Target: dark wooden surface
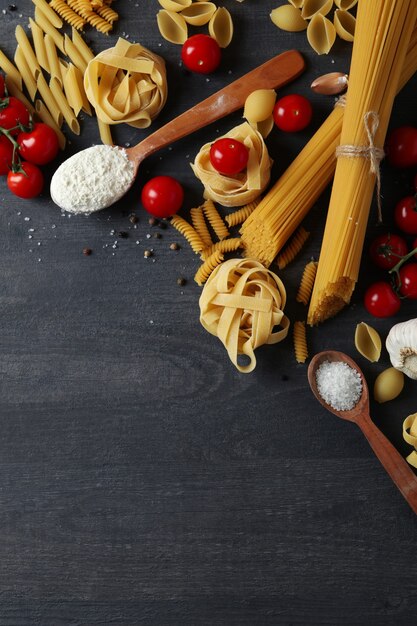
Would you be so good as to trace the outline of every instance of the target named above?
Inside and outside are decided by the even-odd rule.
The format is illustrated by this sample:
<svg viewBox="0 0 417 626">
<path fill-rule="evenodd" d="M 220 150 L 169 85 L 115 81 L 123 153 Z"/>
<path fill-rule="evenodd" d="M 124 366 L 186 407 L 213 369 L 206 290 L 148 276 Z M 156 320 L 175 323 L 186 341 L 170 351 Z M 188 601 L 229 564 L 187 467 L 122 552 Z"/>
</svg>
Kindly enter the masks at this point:
<svg viewBox="0 0 417 626">
<path fill-rule="evenodd" d="M 2 179 L 0 185 L 0 626 L 64 625 L 241 626 L 288 624 L 363 625 L 414 624 L 417 607 L 416 519 L 370 451 L 358 429 L 327 414 L 308 391 L 305 366 L 295 365 L 291 341 L 259 350 L 256 372 L 243 377 L 233 369 L 221 344 L 201 328 L 198 318 L 199 289 L 192 280 L 198 261 L 186 244 L 176 253 L 168 245 L 181 239 L 174 231 L 151 228 L 139 203 L 139 189 L 148 176 L 173 173 L 187 189 L 184 213 L 201 199 L 201 190 L 188 165 L 201 144 L 238 123 L 238 113 L 145 161 L 138 184 L 119 205 L 89 218 L 62 216 L 46 194 L 35 201 L 20 201 L 9 194 Z M 332 107 L 332 100 L 310 94 L 308 85 L 316 75 L 349 67 L 349 45 L 338 42 L 329 57 L 317 57 L 308 47 L 304 33 L 292 35 L 277 31 L 268 18 L 270 10 L 283 2 L 268 0 L 225 1 L 235 20 L 235 42 L 225 51 L 221 70 L 210 78 L 187 74 L 179 65 L 179 48 L 161 40 L 156 27 L 156 0 L 117 0 L 121 19 L 114 35 L 126 34 L 166 57 L 170 86 L 169 102 L 154 128 L 273 55 L 294 46 L 305 53 L 309 70 L 281 93 L 304 92 L 314 101 L 315 115 L 311 129 L 293 137 L 275 131 L 268 141 L 276 178 Z M 353 342 L 355 324 L 364 319 L 386 334 L 391 322 L 370 320 L 360 301 L 364 288 L 375 274 L 366 262 L 351 306 L 334 320 L 309 334 L 312 353 L 328 348 L 344 350 L 356 358 Z M 294 320 L 306 315 L 302 306 L 293 303 L 303 264 L 319 251 L 327 198 L 323 197 L 306 220 L 314 235 L 299 260 L 281 274 L 289 293 L 288 315 Z M 408 380 L 402 398 L 385 406 L 372 406 L 373 418 L 405 455 L 401 432 L 403 418 L 416 410 L 416 384 Z M 12 55 L 15 24 L 25 24 L 34 7 L 29 0 L 15 0 L 17 11 L 8 11 L 9 0 L 0 0 L 0 47 Z M 393 202 L 410 191 L 411 175 L 383 168 L 384 209 L 389 223 Z M 397 100 L 393 123 L 415 123 L 415 79 Z M 95 124 L 88 118 L 62 157 L 99 140 Z M 148 133 L 126 127 L 116 132 L 117 141 L 133 144 Z M 385 352 L 380 363 L 372 366 L 357 358 L 370 383 L 389 362 Z M 116 40 L 89 31 L 87 36 L 98 53 Z M 416 304 L 407 305 L 397 321 L 416 316 Z M 135 209 L 140 221 L 135 229 L 127 217 Z M 143 259 L 145 248 L 154 248 L 154 257 Z M 189 280 L 183 288 L 175 283 L 180 275 Z M 89 258 L 81 254 L 86 245 L 94 251 Z M 119 231 L 129 232 L 127 240 L 116 236 Z M 369 237 L 376 233 L 372 216 Z"/>
</svg>

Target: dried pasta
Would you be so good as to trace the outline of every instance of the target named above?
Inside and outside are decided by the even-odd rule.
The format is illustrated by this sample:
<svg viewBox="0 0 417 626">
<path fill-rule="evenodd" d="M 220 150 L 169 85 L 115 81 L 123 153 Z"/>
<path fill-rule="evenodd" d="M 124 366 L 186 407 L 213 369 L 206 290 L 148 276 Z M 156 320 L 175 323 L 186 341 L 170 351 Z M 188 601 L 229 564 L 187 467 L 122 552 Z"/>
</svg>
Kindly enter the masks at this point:
<svg viewBox="0 0 417 626">
<path fill-rule="evenodd" d="M 410 415 L 404 420 L 403 427 L 403 437 L 406 442 L 415 448 L 406 458 L 407 462 L 414 467 L 417 468 L 417 413 L 413 413 L 415 414 Z"/>
<path fill-rule="evenodd" d="M 33 4 L 43 13 L 48 20 L 54 27 L 58 29 L 62 28 L 63 23 L 59 16 L 46 0 L 32 0 Z"/>
<path fill-rule="evenodd" d="M 0 68 L 13 82 L 21 92 L 23 85 L 22 77 L 19 71 L 16 67 L 7 57 L 0 49 Z"/>
<path fill-rule="evenodd" d="M 108 145 L 113 145 L 113 140 L 112 138 L 110 126 L 98 118 L 97 117 L 97 122 L 100 136 L 102 143 Z"/>
<path fill-rule="evenodd" d="M 22 50 L 18 44 L 15 52 L 14 59 L 16 65 L 19 71 L 30 98 L 33 102 L 37 89 L 36 81 L 31 72 L 29 67 L 25 56 Z"/>
<path fill-rule="evenodd" d="M 34 116 L 35 110 L 32 104 L 15 83 L 10 76 L 6 74 L 5 80 L 7 88 L 9 95 L 13 96 L 22 101 L 31 114 Z"/>
<path fill-rule="evenodd" d="M 40 27 L 45 34 L 49 34 L 53 39 L 56 46 L 63 54 L 65 54 L 64 43 L 64 38 L 62 34 L 52 25 L 44 14 L 36 6 L 35 11 L 35 20 L 36 24 Z"/>
<path fill-rule="evenodd" d="M 192 0 L 158 0 L 159 4 L 165 9 L 169 11 L 176 12 L 180 12 L 188 7 L 192 4 Z"/>
<path fill-rule="evenodd" d="M 40 74 L 37 80 L 37 87 L 40 94 L 43 100 L 56 124 L 60 127 L 62 124 L 63 118 L 63 114 L 54 96 L 43 75 L 44 74 Z"/>
<path fill-rule="evenodd" d="M 316 274 L 317 270 L 317 262 L 311 261 L 305 266 L 299 287 L 296 297 L 296 301 L 303 304 L 307 306 L 309 302 L 313 288 Z"/>
<path fill-rule="evenodd" d="M 210 224 L 219 240 L 225 239 L 229 236 L 229 232 L 222 218 L 216 208 L 212 200 L 209 199 L 204 202 L 203 207 L 204 216 L 205 215 Z"/>
<path fill-rule="evenodd" d="M 100 32 L 104 34 L 108 34 L 113 28 L 112 24 L 105 19 L 104 19 L 99 15 L 95 13 L 91 13 L 86 16 L 86 22 Z"/>
<path fill-rule="evenodd" d="M 218 337 L 225 347 L 232 362 L 241 373 L 250 373 L 256 366 L 256 359 L 254 351 L 261 345 L 278 343 L 287 336 L 290 321 L 284 314 L 286 299 L 285 287 L 279 277 L 256 261 L 249 259 L 230 259 L 216 267 L 206 282 L 199 300 L 201 325 L 211 334 Z M 249 360 L 248 364 L 239 363 L 241 355 Z M 273 330 L 279 326 L 281 330 Z"/>
<path fill-rule="evenodd" d="M 319 55 L 328 53 L 333 45 L 336 37 L 336 31 L 335 27 L 330 20 L 325 17 L 320 13 L 316 13 L 308 24 L 307 33 L 307 37 L 308 41 L 312 47 Z"/>
<path fill-rule="evenodd" d="M 355 29 L 356 21 L 355 17 L 346 11 L 340 10 L 336 10 L 334 16 L 334 24 L 336 31 L 337 35 L 342 39 L 346 41 L 353 42 L 354 38 Z"/>
<path fill-rule="evenodd" d="M 250 203 L 231 213 L 225 217 L 225 220 L 230 228 L 240 224 L 244 222 L 255 209 L 258 205 L 261 200 L 258 199 Z"/>
<path fill-rule="evenodd" d="M 306 334 L 306 326 L 304 321 L 295 321 L 293 327 L 293 336 L 294 348 L 295 356 L 297 363 L 304 364 L 308 357 L 308 352 Z"/>
<path fill-rule="evenodd" d="M 211 2 L 201 2 L 197 3 L 194 3 L 189 6 L 181 11 L 181 15 L 185 20 L 189 24 L 196 26 L 201 26 L 209 22 L 213 15 L 216 11 L 216 5 Z"/>
<path fill-rule="evenodd" d="M 185 19 L 177 13 L 163 9 L 158 12 L 157 17 L 157 23 L 161 36 L 168 41 L 175 44 L 184 44 L 188 37 L 188 28 Z"/>
<path fill-rule="evenodd" d="M 72 28 L 72 32 L 71 37 L 72 42 L 77 49 L 79 53 L 83 58 L 87 65 L 95 56 L 91 49 L 88 46 L 82 37 L 76 29 Z"/>
<path fill-rule="evenodd" d="M 192 224 L 193 226 L 200 236 L 205 246 L 208 247 L 212 245 L 212 241 L 211 236 L 206 223 L 202 206 L 191 208 L 190 213 Z"/>
<path fill-rule="evenodd" d="M 243 247 L 242 240 L 239 238 L 229 238 L 212 244 L 208 247 L 203 250 L 200 257 L 204 260 L 211 256 L 211 255 L 217 251 L 219 251 L 224 254 L 226 254 L 237 251 L 238 249 Z"/>
<path fill-rule="evenodd" d="M 49 34 L 46 34 L 44 38 L 44 42 L 49 68 L 49 73 L 52 77 L 56 78 L 62 87 L 63 83 L 63 78 L 61 70 L 61 67 L 57 53 L 55 44 L 52 38 Z"/>
<path fill-rule="evenodd" d="M 84 58 L 81 52 L 68 35 L 65 35 L 64 41 L 65 53 L 76 67 L 78 67 L 83 74 L 86 72 L 87 67 L 87 63 Z"/>
<path fill-rule="evenodd" d="M 51 0 L 50 5 L 63 19 L 78 30 L 82 30 L 85 24 L 85 20 L 81 17 L 62 0 Z"/>
<path fill-rule="evenodd" d="M 271 116 L 276 100 L 276 92 L 271 89 L 259 89 L 254 91 L 246 98 L 243 116 L 251 125 L 265 120 Z"/>
<path fill-rule="evenodd" d="M 200 253 L 205 247 L 203 242 L 200 236 L 196 230 L 183 218 L 177 215 L 174 215 L 171 220 L 171 223 L 174 228 L 183 235 L 190 245 L 193 250 L 196 254 Z"/>
<path fill-rule="evenodd" d="M 165 104 L 167 96 L 167 86 L 165 64 L 162 58 L 138 44 L 132 44 L 119 37 L 115 47 L 104 51 L 98 55 L 88 64 L 84 79 L 85 90 L 89 100 L 96 110 L 97 117 L 108 124 L 127 123 L 136 128 L 147 128 L 159 113 Z"/>
<path fill-rule="evenodd" d="M 47 54 L 44 41 L 44 34 L 42 30 L 38 24 L 31 18 L 29 18 L 29 22 L 31 30 L 32 35 L 35 54 L 40 66 L 47 72 L 49 73 L 50 70 L 49 65 L 47 58 Z"/>
<path fill-rule="evenodd" d="M 109 22 L 111 24 L 118 20 L 119 16 L 117 12 L 113 9 L 112 8 L 107 6 L 103 6 L 96 9 L 97 14 L 102 18 Z"/>
<path fill-rule="evenodd" d="M 222 252 L 217 250 L 207 258 L 197 271 L 194 277 L 195 282 L 201 287 L 207 280 L 215 268 L 224 260 L 224 256 Z"/>
<path fill-rule="evenodd" d="M 69 104 L 73 110 L 76 117 L 79 113 L 82 110 L 90 116 L 92 113 L 91 108 L 85 93 L 83 85 L 83 78 L 80 69 L 70 63 L 63 79 L 65 94 Z"/>
<path fill-rule="evenodd" d="M 30 71 L 35 79 L 36 80 L 41 73 L 41 69 L 37 60 L 35 54 L 27 36 L 23 28 L 19 24 L 15 30 L 15 36 L 24 56 L 29 67 Z"/>
<path fill-rule="evenodd" d="M 302 8 L 301 14 L 304 19 L 311 19 L 315 14 L 327 15 L 333 7 L 333 0 L 304 0 Z"/>
<path fill-rule="evenodd" d="M 280 270 L 284 269 L 287 265 L 293 261 L 302 249 L 310 234 L 310 233 L 303 228 L 304 227 L 299 227 L 284 249 L 277 257 L 277 264 Z"/>
<path fill-rule="evenodd" d="M 336 314 L 349 302 L 357 280 L 368 217 L 379 166 L 379 162 L 394 98 L 400 79 L 400 75 L 417 17 L 417 5 L 414 0 L 404 0 L 394 3 L 382 3 L 378 0 L 369 0 L 358 3 L 357 25 L 349 79 L 349 92 L 347 97 L 340 142 L 342 146 L 370 146 L 367 157 L 348 158 L 339 148 L 339 152 L 317 273 L 308 315 L 308 323 L 313 325 L 323 321 Z"/>
<path fill-rule="evenodd" d="M 57 103 L 59 108 L 66 122 L 74 134 L 80 135 L 80 127 L 79 123 L 66 98 L 63 92 L 60 84 L 58 80 L 54 77 L 52 77 L 49 84 L 50 89 L 54 98 Z"/>
<path fill-rule="evenodd" d="M 211 142 L 203 145 L 191 166 L 196 176 L 203 184 L 205 191 L 205 197 L 228 207 L 245 205 L 259 197 L 270 181 L 270 170 L 272 162 L 270 158 L 262 135 L 246 122 L 229 131 L 224 137 L 236 139 L 245 144 L 249 151 L 249 158 L 246 170 L 234 176 L 225 176 L 218 173 L 211 164 L 210 157 Z"/>
<path fill-rule="evenodd" d="M 334 0 L 335 4 L 338 8 L 342 10 L 346 10 L 346 11 L 352 8 L 357 4 L 358 0 Z"/>
<path fill-rule="evenodd" d="M 290 5 L 283 5 L 271 11 L 270 17 L 273 23 L 282 30 L 290 32 L 299 32 L 307 29 L 308 23 L 302 16 L 300 10 L 294 6 Z"/>
<path fill-rule="evenodd" d="M 234 31 L 232 18 L 228 10 L 223 7 L 219 7 L 212 16 L 209 23 L 209 33 L 211 37 L 213 37 L 221 48 L 225 48 L 230 44 L 233 37 L 233 33 Z"/>
</svg>

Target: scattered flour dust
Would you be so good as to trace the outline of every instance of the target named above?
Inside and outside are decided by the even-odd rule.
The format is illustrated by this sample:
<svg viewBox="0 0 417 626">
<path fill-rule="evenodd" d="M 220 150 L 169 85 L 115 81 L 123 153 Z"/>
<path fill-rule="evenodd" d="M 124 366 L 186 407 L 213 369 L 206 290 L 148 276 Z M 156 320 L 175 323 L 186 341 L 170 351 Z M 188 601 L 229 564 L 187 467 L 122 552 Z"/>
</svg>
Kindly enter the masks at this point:
<svg viewBox="0 0 417 626">
<path fill-rule="evenodd" d="M 121 198 L 128 190 L 134 179 L 134 166 L 129 160 L 125 150 L 107 145 L 98 145 L 86 149 L 77 153 L 68 159 L 57 169 L 52 178 L 50 188 L 52 200 L 63 209 L 72 213 L 87 214 L 106 208 Z"/>
<path fill-rule="evenodd" d="M 354 408 L 359 401 L 362 391 L 362 382 L 360 374 L 354 369 L 344 362 L 334 362 L 324 361 L 318 368 L 316 374 L 317 389 L 324 401 L 338 411 L 350 410 Z"/>
</svg>

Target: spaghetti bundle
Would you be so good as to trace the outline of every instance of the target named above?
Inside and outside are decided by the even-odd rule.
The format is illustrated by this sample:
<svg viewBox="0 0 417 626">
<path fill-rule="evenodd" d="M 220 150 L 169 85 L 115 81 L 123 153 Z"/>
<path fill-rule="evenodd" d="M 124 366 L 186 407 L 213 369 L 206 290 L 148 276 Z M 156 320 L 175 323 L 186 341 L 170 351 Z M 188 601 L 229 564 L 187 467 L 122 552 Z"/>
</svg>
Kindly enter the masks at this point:
<svg viewBox="0 0 417 626">
<path fill-rule="evenodd" d="M 248 257 L 256 258 L 268 267 L 307 214 L 310 209 L 329 183 L 333 175 L 336 161 L 335 152 L 339 144 L 344 110 L 342 106 L 336 106 L 322 125 L 244 223 L 241 229 L 242 239 Z M 398 86 L 398 92 L 417 70 L 417 29 L 414 29 Z"/>
<path fill-rule="evenodd" d="M 353 51 L 349 83 L 349 90 L 344 117 L 335 175 L 317 273 L 308 315 L 308 323 L 312 325 L 325 320 L 340 311 L 350 300 L 358 275 L 366 227 L 375 184 L 379 174 L 379 162 L 394 98 L 417 14 L 417 6 L 414 0 L 399 0 L 387 3 L 379 0 L 361 0 L 358 11 L 356 38 Z"/>
</svg>

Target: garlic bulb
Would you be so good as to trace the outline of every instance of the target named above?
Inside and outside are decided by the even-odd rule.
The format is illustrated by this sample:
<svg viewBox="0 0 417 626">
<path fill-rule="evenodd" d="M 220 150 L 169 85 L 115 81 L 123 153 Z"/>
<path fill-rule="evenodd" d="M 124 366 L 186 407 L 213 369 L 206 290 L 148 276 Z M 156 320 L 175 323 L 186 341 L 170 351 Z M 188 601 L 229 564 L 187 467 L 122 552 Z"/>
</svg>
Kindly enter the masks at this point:
<svg viewBox="0 0 417 626">
<path fill-rule="evenodd" d="M 417 319 L 412 319 L 405 322 L 394 325 L 389 332 L 386 342 L 386 347 L 389 354 L 392 366 L 401 371 L 410 378 L 417 380 Z"/>
</svg>

